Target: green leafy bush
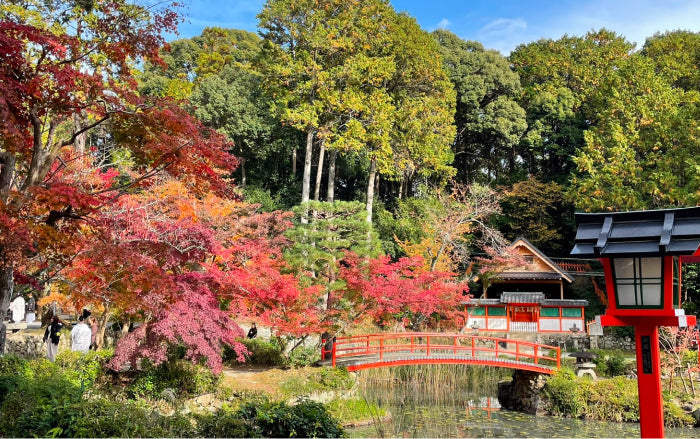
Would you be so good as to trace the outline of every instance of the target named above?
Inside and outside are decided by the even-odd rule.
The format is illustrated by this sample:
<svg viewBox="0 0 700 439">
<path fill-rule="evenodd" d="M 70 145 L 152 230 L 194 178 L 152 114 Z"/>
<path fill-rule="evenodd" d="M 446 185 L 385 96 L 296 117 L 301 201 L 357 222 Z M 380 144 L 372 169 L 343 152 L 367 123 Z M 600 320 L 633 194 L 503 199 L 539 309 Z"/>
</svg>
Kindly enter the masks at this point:
<svg viewBox="0 0 700 439">
<path fill-rule="evenodd" d="M 100 377 L 104 376 L 104 366 L 109 359 L 114 355 L 112 350 L 89 351 L 88 353 L 66 350 L 59 353 L 56 358 L 55 364 L 64 371 L 65 377 L 74 383 L 83 386 L 89 386 L 94 384 Z"/>
<path fill-rule="evenodd" d="M 608 376 L 612 377 L 625 375 L 629 374 L 631 367 L 626 361 L 624 355 L 618 352 L 616 352 L 606 358 L 605 361 L 607 368 Z"/>
<path fill-rule="evenodd" d="M 664 398 L 663 404 L 664 410 L 664 423 L 666 427 L 680 428 L 687 427 L 695 427 L 696 421 L 694 417 L 686 412 L 676 404 Z"/>
<path fill-rule="evenodd" d="M 286 360 L 283 354 L 283 350 L 279 343 L 272 339 L 269 341 L 257 339 L 247 339 L 242 341 L 250 353 L 246 357 L 246 364 L 262 366 L 286 366 Z M 224 353 L 224 360 L 229 363 L 235 361 L 235 356 L 231 348 L 225 346 Z"/>
<path fill-rule="evenodd" d="M 215 391 L 221 377 L 213 374 L 210 370 L 198 365 L 193 364 L 185 360 L 171 360 L 155 367 L 146 361 L 142 364 L 142 369 L 128 388 L 129 396 L 156 399 L 162 398 L 163 393 L 167 388 L 180 396 L 198 395 Z"/>
<path fill-rule="evenodd" d="M 7 437 L 45 437 L 53 429 L 57 428 L 61 429 L 63 425 L 69 424 L 74 418 L 72 414 L 65 411 L 82 401 L 82 391 L 79 383 L 77 383 L 55 364 L 45 360 L 40 360 L 31 364 L 37 366 L 32 372 L 20 378 L 12 392 L 8 394 L 0 406 L 0 436 Z"/>
<path fill-rule="evenodd" d="M 590 351 L 594 353 L 598 356 L 593 361 L 596 365 L 596 371 L 597 375 L 611 377 L 627 375 L 631 372 L 632 364 L 627 361 L 627 358 L 623 352 L 598 349 L 595 349 Z"/>
<path fill-rule="evenodd" d="M 74 405 L 75 416 L 64 416 L 64 419 L 71 421 L 62 429 L 61 435 L 67 437 L 190 437 L 198 435 L 189 417 L 181 414 L 165 415 L 151 410 L 147 407 L 133 401 L 111 401 L 104 398 L 99 398 Z"/>
<path fill-rule="evenodd" d="M 296 368 L 310 366 L 320 360 L 320 349 L 311 347 L 300 346 L 292 351 L 289 355 L 288 361 L 287 362 L 288 366 Z"/>
<path fill-rule="evenodd" d="M 6 399 L 9 394 L 16 390 L 22 380 L 24 380 L 31 372 L 28 361 L 22 358 L 12 355 L 8 355 L 4 356 L 0 356 L 0 404 Z"/>
<path fill-rule="evenodd" d="M 294 376 L 282 382 L 281 387 L 286 394 L 293 395 L 308 394 L 327 391 L 347 390 L 352 388 L 355 381 L 351 374 L 345 369 L 329 367 L 324 367 L 320 368 L 313 368 L 313 373 L 306 375 L 298 376 Z"/>
<path fill-rule="evenodd" d="M 580 417 L 586 413 L 587 406 L 584 395 L 584 387 L 581 381 L 576 379 L 573 371 L 569 369 L 562 369 L 548 381 L 543 390 L 543 392 L 548 401 L 549 411 L 553 416 Z"/>
<path fill-rule="evenodd" d="M 197 434 L 201 437 L 262 437 L 260 433 L 251 421 L 244 419 L 239 411 L 231 410 L 227 408 L 223 408 L 213 413 L 194 414 L 197 426 Z"/>
<path fill-rule="evenodd" d="M 611 379 L 599 380 L 586 388 L 587 409 L 586 414 L 587 418 L 617 422 L 639 422 L 639 404 L 637 386 L 637 382 L 623 377 L 616 377 Z"/>
<path fill-rule="evenodd" d="M 345 433 L 339 422 L 333 418 L 322 404 L 307 400 L 303 400 L 291 406 L 283 402 L 268 403 L 263 405 L 255 404 L 245 404 L 239 411 L 242 417 L 253 425 L 253 433 L 257 436 L 258 431 L 263 437 L 307 437 L 311 438 L 322 437 L 344 437 Z"/>
</svg>

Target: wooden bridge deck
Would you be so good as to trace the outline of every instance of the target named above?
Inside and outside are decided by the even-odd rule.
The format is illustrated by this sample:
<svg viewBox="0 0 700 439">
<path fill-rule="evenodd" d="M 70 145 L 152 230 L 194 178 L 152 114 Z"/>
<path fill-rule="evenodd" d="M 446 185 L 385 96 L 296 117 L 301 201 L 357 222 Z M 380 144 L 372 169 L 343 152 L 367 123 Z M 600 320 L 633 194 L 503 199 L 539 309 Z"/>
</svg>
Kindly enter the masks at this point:
<svg viewBox="0 0 700 439">
<path fill-rule="evenodd" d="M 333 343 L 324 343 L 322 357 L 334 366 L 346 367 L 350 370 L 359 370 L 371 368 L 421 364 L 466 364 L 526 370 L 550 375 L 560 368 L 560 348 L 536 343 L 510 339 L 461 334 L 431 333 L 392 333 L 390 334 L 371 334 L 358 336 L 337 338 Z"/>
</svg>

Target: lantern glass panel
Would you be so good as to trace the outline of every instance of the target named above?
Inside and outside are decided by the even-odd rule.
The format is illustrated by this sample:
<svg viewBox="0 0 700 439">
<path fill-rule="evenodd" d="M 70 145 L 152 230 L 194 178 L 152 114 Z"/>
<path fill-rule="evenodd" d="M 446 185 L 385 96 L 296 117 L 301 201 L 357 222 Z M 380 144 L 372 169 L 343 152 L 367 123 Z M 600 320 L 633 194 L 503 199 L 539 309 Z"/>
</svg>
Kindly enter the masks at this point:
<svg viewBox="0 0 700 439">
<path fill-rule="evenodd" d="M 638 308 L 661 308 L 663 304 L 662 277 L 662 258 L 615 258 L 614 263 L 614 271 L 617 305 L 621 307 Z"/>
</svg>

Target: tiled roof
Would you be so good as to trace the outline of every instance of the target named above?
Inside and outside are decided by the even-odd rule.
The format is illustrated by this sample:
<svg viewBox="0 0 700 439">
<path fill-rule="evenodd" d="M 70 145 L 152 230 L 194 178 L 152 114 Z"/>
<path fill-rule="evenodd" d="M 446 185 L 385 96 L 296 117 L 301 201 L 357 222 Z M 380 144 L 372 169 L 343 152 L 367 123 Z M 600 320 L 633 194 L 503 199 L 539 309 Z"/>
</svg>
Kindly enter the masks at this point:
<svg viewBox="0 0 700 439">
<path fill-rule="evenodd" d="M 578 228 L 575 240 L 575 246 L 571 252 L 572 255 L 586 257 L 620 257 L 678 255 L 694 255 L 700 246 L 700 207 L 689 208 L 591 214 L 578 212 L 575 216 Z"/>
<path fill-rule="evenodd" d="M 574 306 L 578 307 L 583 306 L 583 307 L 588 306 L 588 300 L 560 299 L 542 299 L 541 302 L 527 302 L 530 303 L 539 303 L 543 306 Z M 503 305 L 502 299 L 474 299 L 470 301 L 463 302 L 463 304 L 476 306 L 493 305 Z M 526 303 L 524 302 L 507 302 L 510 303 Z"/>
<path fill-rule="evenodd" d="M 564 278 L 559 273 L 553 272 L 538 272 L 520 271 L 518 272 L 505 272 L 499 273 L 497 280 L 494 282 L 505 280 L 561 280 Z"/>
<path fill-rule="evenodd" d="M 541 292 L 504 292 L 501 294 L 500 301 L 502 303 L 541 303 L 544 299 L 544 294 Z"/>
</svg>

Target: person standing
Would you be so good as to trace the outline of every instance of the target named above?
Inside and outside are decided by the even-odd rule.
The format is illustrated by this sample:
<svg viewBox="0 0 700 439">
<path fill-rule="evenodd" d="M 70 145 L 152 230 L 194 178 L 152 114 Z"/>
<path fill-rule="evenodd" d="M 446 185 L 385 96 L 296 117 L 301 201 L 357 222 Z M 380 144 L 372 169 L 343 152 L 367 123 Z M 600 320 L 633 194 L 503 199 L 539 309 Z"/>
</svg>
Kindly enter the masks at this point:
<svg viewBox="0 0 700 439">
<path fill-rule="evenodd" d="M 28 293 L 28 294 L 26 310 L 26 320 L 28 324 L 34 322 L 36 318 L 36 302 L 31 292 Z"/>
<path fill-rule="evenodd" d="M 12 319 L 15 324 L 23 320 L 25 316 L 25 300 L 23 296 L 19 295 L 14 299 L 10 305 L 10 309 L 12 312 Z"/>
<path fill-rule="evenodd" d="M 257 335 L 257 330 L 256 323 L 253 322 L 251 327 L 248 332 L 247 337 L 248 338 L 250 339 L 254 339 Z"/>
<path fill-rule="evenodd" d="M 99 328 L 96 318 L 91 316 L 92 317 L 89 317 L 88 321 L 90 325 L 91 333 L 91 340 L 90 349 L 95 350 L 99 349 L 98 348 L 96 341 L 97 339 L 97 335 Z"/>
<path fill-rule="evenodd" d="M 60 320 L 57 315 L 54 315 L 51 321 L 47 327 L 44 335 L 43 339 L 47 344 L 47 356 L 49 360 L 53 362 L 55 358 L 58 351 L 58 346 L 60 339 L 60 332 L 64 325 Z"/>
<path fill-rule="evenodd" d="M 71 332 L 71 349 L 78 352 L 87 353 L 90 348 L 92 335 L 91 329 L 86 324 L 83 316 L 80 316 L 79 321 L 73 328 Z"/>
</svg>

